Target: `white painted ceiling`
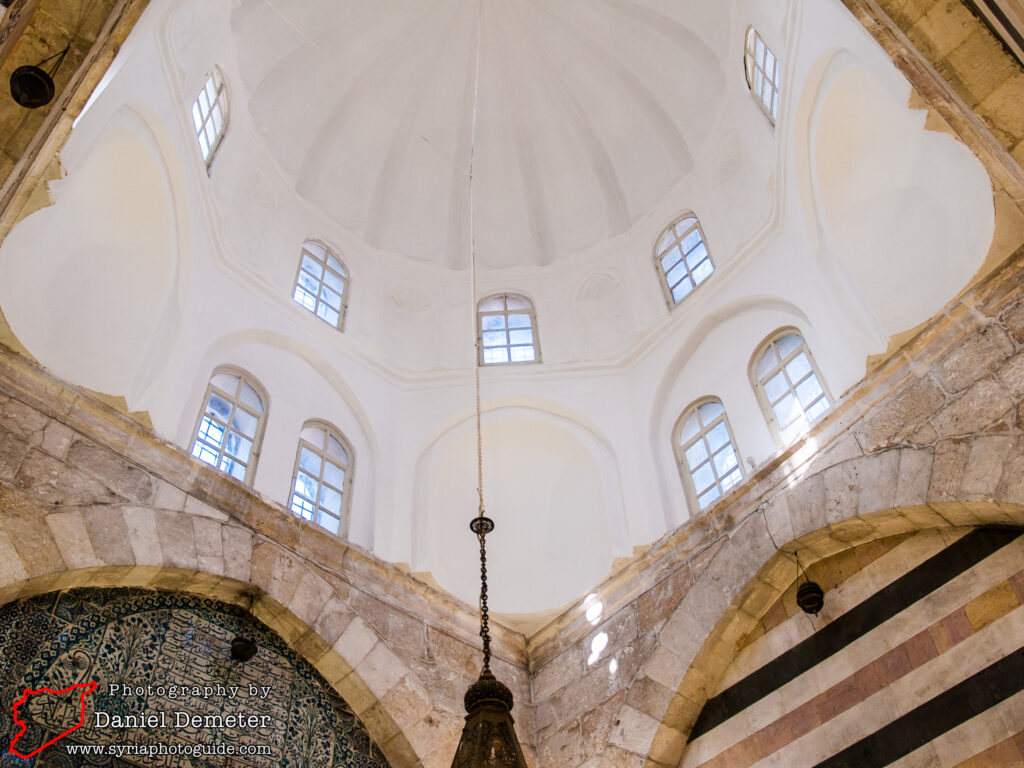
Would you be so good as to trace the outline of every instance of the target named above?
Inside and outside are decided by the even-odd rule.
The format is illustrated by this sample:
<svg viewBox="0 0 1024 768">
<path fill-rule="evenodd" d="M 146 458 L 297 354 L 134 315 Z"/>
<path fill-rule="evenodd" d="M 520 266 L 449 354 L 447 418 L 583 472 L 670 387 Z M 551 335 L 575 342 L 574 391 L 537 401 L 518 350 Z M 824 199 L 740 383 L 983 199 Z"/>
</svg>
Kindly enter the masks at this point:
<svg viewBox="0 0 1024 768">
<path fill-rule="evenodd" d="M 478 47 L 479 73 L 474 179 L 474 219 L 479 264 L 494 267 L 541 265 L 625 232 L 694 168 L 694 157 L 715 121 L 725 80 L 724 62 L 737 59 L 726 47 L 733 2 L 626 0 L 437 0 L 419 3 L 403 0 L 244 0 L 232 14 L 231 24 L 253 124 L 300 195 L 376 247 L 457 269 L 467 266 L 468 178 Z"/>
</svg>

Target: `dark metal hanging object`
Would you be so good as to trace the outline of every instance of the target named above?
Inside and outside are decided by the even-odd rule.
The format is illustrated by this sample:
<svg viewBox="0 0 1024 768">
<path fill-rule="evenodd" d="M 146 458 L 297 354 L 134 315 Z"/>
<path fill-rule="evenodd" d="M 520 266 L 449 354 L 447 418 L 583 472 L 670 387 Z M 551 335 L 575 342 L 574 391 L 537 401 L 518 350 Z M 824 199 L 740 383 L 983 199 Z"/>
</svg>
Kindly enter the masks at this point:
<svg viewBox="0 0 1024 768">
<path fill-rule="evenodd" d="M 32 109 L 44 106 L 52 101 L 55 93 L 55 86 L 52 78 L 63 61 L 71 45 L 64 50 L 45 59 L 34 65 L 23 65 L 14 70 L 10 79 L 10 91 L 15 102 L 24 107 Z M 46 70 L 42 69 L 42 65 L 55 59 L 57 60 Z"/>
<path fill-rule="evenodd" d="M 514 729 L 514 721 L 511 715 L 513 695 L 509 688 L 495 678 L 489 667 L 490 655 L 490 640 L 488 618 L 485 536 L 494 529 L 494 521 L 484 516 L 482 506 L 480 513 L 470 524 L 471 530 L 477 535 L 480 545 L 481 569 L 481 588 L 480 605 L 484 663 L 479 679 L 465 693 L 466 722 L 451 768 L 526 768 L 525 760 Z"/>
<path fill-rule="evenodd" d="M 255 642 L 248 638 L 241 636 L 237 636 L 231 642 L 230 651 L 232 660 L 240 662 L 248 662 L 258 652 L 258 647 Z"/>
<path fill-rule="evenodd" d="M 805 613 L 816 615 L 822 610 L 824 603 L 824 593 L 820 585 L 813 581 L 807 580 L 798 586 L 796 600 L 798 605 Z"/>
</svg>

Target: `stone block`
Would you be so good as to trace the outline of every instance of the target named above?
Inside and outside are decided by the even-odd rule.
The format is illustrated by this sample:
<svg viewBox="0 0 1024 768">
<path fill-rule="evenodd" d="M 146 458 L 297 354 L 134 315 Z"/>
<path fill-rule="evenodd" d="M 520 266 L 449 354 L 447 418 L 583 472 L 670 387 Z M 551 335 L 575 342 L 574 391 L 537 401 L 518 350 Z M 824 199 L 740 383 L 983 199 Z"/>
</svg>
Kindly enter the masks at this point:
<svg viewBox="0 0 1024 768">
<path fill-rule="evenodd" d="M 849 461 L 831 467 L 822 473 L 824 485 L 825 497 L 824 511 L 826 524 L 846 519 L 857 514 L 861 484 L 860 473 L 862 462 L 858 461 Z"/>
<path fill-rule="evenodd" d="M 672 698 L 662 718 L 663 724 L 682 733 L 689 733 L 695 724 L 704 704 L 699 704 L 684 696 L 677 693 Z"/>
<path fill-rule="evenodd" d="M 71 468 L 63 462 L 37 451 L 30 451 L 27 457 L 22 461 L 15 478 L 15 485 L 23 490 L 40 503 L 47 505 L 76 506 L 87 506 L 93 504 L 108 504 L 123 500 L 116 493 L 87 473 Z"/>
<path fill-rule="evenodd" d="M 612 671 L 612 659 L 591 665 L 585 674 L 568 684 L 560 693 L 561 705 L 564 716 L 569 719 L 575 718 L 592 709 L 606 699 L 612 696 L 621 689 L 617 674 L 617 661 L 615 665 L 616 671 Z"/>
<path fill-rule="evenodd" d="M 933 454 L 930 450 L 906 448 L 899 451 L 899 461 L 895 494 L 893 498 L 894 507 L 918 506 L 926 503 L 928 489 L 932 467 Z"/>
<path fill-rule="evenodd" d="M 653 651 L 642 667 L 642 673 L 667 688 L 674 690 L 679 686 L 684 674 L 687 670 L 689 659 L 685 660 L 664 645 L 658 645 Z"/>
<path fill-rule="evenodd" d="M 659 722 L 638 710 L 626 705 L 620 712 L 618 720 L 612 729 L 609 742 L 612 745 L 633 753 L 644 755 L 648 753 L 659 726 Z"/>
<path fill-rule="evenodd" d="M 285 607 L 290 603 L 307 571 L 306 565 L 289 552 L 278 547 L 266 587 L 267 594 Z"/>
<path fill-rule="evenodd" d="M 599 625 L 585 636 L 581 642 L 583 652 L 587 657 L 587 666 L 592 666 L 599 661 L 613 655 L 636 638 L 638 634 L 636 608 L 635 604 L 629 604 Z"/>
<path fill-rule="evenodd" d="M 193 526 L 196 547 L 197 569 L 207 574 L 224 575 L 224 563 L 221 524 L 212 519 L 192 517 L 191 521 Z"/>
<path fill-rule="evenodd" d="M 889 450 L 857 460 L 859 473 L 860 490 L 856 515 L 863 515 L 879 510 L 891 509 L 895 504 L 901 451 Z"/>
<path fill-rule="evenodd" d="M 179 488 L 163 480 L 157 480 L 156 484 L 154 502 L 154 507 L 171 511 L 184 511 L 186 494 Z"/>
<path fill-rule="evenodd" d="M 333 646 L 348 626 L 353 617 L 346 604 L 333 593 L 321 610 L 313 625 L 314 630 L 329 646 Z"/>
<path fill-rule="evenodd" d="M 787 500 L 793 531 L 793 538 L 797 538 L 827 526 L 825 511 L 825 497 L 826 493 L 823 472 L 801 480 L 787 492 Z"/>
<path fill-rule="evenodd" d="M 46 518 L 46 522 L 68 568 L 73 569 L 95 567 L 103 564 L 97 557 L 92 547 L 82 512 L 77 510 L 49 514 Z"/>
<path fill-rule="evenodd" d="M 165 564 L 173 567 L 192 570 L 196 570 L 198 566 L 196 550 L 195 535 L 191 519 L 179 513 L 161 511 L 155 511 L 156 526 Z"/>
<path fill-rule="evenodd" d="M 450 768 L 456 746 L 460 738 L 464 725 L 464 718 L 455 714 L 444 712 L 430 712 L 420 721 L 403 730 L 417 755 L 438 755 L 441 760 L 441 768 Z"/>
<path fill-rule="evenodd" d="M 11 481 L 16 477 L 23 461 L 29 453 L 30 447 L 27 441 L 5 431 L 0 431 L 0 481 Z"/>
<path fill-rule="evenodd" d="M 601 754 L 596 763 L 596 768 L 643 768 L 647 763 L 642 755 L 632 753 L 614 746 L 608 746 Z"/>
<path fill-rule="evenodd" d="M 224 572 L 227 577 L 248 583 L 251 576 L 252 546 L 252 535 L 247 531 L 231 525 L 221 526 L 222 538 L 222 548 L 224 560 Z"/>
<path fill-rule="evenodd" d="M 953 393 L 961 391 L 976 381 L 995 371 L 1005 359 L 1014 353 L 1015 345 L 1006 333 L 999 325 L 991 324 L 971 334 L 939 362 L 934 375 L 946 390 Z"/>
<path fill-rule="evenodd" d="M 389 605 L 364 591 L 352 588 L 350 591 L 349 604 L 353 611 L 360 616 L 383 637 L 396 652 L 402 651 L 416 658 L 424 658 L 426 654 L 426 631 L 422 621 Z"/>
<path fill-rule="evenodd" d="M 564 766 L 568 768 L 578 765 L 584 760 L 585 756 L 580 725 L 578 721 L 574 721 L 553 733 L 539 744 L 538 753 L 538 761 L 541 766 Z"/>
<path fill-rule="evenodd" d="M 637 628 L 640 633 L 646 632 L 665 621 L 683 598 L 693 582 L 689 569 L 684 566 L 678 568 L 670 575 L 659 582 L 646 592 L 640 596 L 636 603 L 637 611 Z"/>
<path fill-rule="evenodd" d="M 428 692 L 424 686 L 412 675 L 407 674 L 392 688 L 382 697 L 381 702 L 384 709 L 403 731 L 427 717 L 434 709 Z"/>
<path fill-rule="evenodd" d="M 192 496 L 186 496 L 184 500 L 184 512 L 190 515 L 200 516 L 223 522 L 227 522 L 229 518 L 227 514 L 199 500 Z"/>
<path fill-rule="evenodd" d="M 103 506 L 86 507 L 83 512 L 84 523 L 94 554 L 104 563 L 110 565 L 135 565 L 135 560 L 124 516 L 120 508 Z"/>
<path fill-rule="evenodd" d="M 634 641 L 617 653 L 614 657 L 618 664 L 618 676 L 623 687 L 627 687 L 633 681 L 659 641 L 659 633 L 655 631 L 649 631 L 642 634 Z"/>
<path fill-rule="evenodd" d="M 377 697 L 381 698 L 398 683 L 400 679 L 410 672 L 407 667 L 388 647 L 384 642 L 378 642 L 355 667 L 355 671 Z"/>
<path fill-rule="evenodd" d="M 359 715 L 372 739 L 378 743 L 383 743 L 400 734 L 398 726 L 386 711 L 379 701 Z"/>
<path fill-rule="evenodd" d="M 1006 309 L 1000 317 L 1000 319 L 1012 338 L 1019 343 L 1024 343 L 1024 301 L 1018 301 Z"/>
<path fill-rule="evenodd" d="M 887 2 L 883 4 L 886 11 L 902 30 L 914 39 L 922 52 L 934 59 L 941 59 L 966 39 L 971 27 L 960 23 L 959 16 L 953 16 L 950 11 L 951 3 L 937 2 L 933 0 L 913 0 L 909 2 Z"/>
<path fill-rule="evenodd" d="M 1012 436 L 983 436 L 974 438 L 971 442 L 961 482 L 961 498 L 990 498 L 994 496 L 1003 471 L 1003 467 L 1006 457 L 1015 453 L 1019 438 Z"/>
<path fill-rule="evenodd" d="M 17 584 L 28 578 L 28 574 L 22 563 L 20 555 L 17 551 L 11 538 L 4 528 L 0 527 L 0 587 L 6 587 L 13 584 Z"/>
<path fill-rule="evenodd" d="M 858 458 L 864 455 L 857 440 L 852 432 L 845 432 L 833 443 L 820 452 L 810 463 L 805 471 L 805 475 L 812 475 L 836 464 L 842 463 L 852 459 Z"/>
<path fill-rule="evenodd" d="M 357 666 L 377 643 L 379 638 L 360 617 L 354 617 L 332 647 L 353 667 Z"/>
<path fill-rule="evenodd" d="M 626 691 L 619 691 L 582 714 L 580 719 L 582 743 L 585 758 L 591 758 L 597 756 L 606 746 L 611 730 L 626 699 Z"/>
<path fill-rule="evenodd" d="M 897 392 L 875 407 L 873 415 L 869 416 L 861 426 L 854 429 L 863 451 L 870 453 L 894 445 L 923 425 L 947 400 L 942 388 L 929 376 L 920 376 L 915 378 Z"/>
<path fill-rule="evenodd" d="M 1019 399 L 1024 396 L 1024 354 L 1020 354 L 1010 359 L 1001 367 L 996 372 L 997 377 L 1000 381 L 1015 398 Z"/>
<path fill-rule="evenodd" d="M 970 448 L 970 441 L 963 439 L 941 441 L 936 447 L 932 465 L 932 470 L 929 484 L 928 503 L 951 501 L 957 499 L 962 481 Z"/>
<path fill-rule="evenodd" d="M 328 583 L 312 570 L 306 570 L 289 603 L 288 607 L 297 617 L 311 627 L 316 620 L 332 595 L 332 589 Z"/>
<path fill-rule="evenodd" d="M 551 697 L 557 691 L 583 675 L 585 668 L 585 657 L 580 646 L 571 646 L 535 671 L 533 684 L 535 704 Z"/>
<path fill-rule="evenodd" d="M 997 380 L 989 378 L 978 381 L 959 397 L 940 410 L 931 422 L 941 437 L 947 437 L 972 434 L 978 432 L 1002 418 L 1014 405 L 1009 393 Z"/>
<path fill-rule="evenodd" d="M 640 676 L 629 688 L 626 701 L 630 706 L 659 721 L 663 718 L 671 702 L 676 695 L 675 691 L 646 676 Z"/>
<path fill-rule="evenodd" d="M 456 670 L 462 675 L 469 678 L 474 678 L 478 675 L 482 662 L 481 651 L 466 642 L 455 637 L 448 633 L 427 625 L 426 630 L 427 653 L 429 658 L 445 664 L 449 668 Z"/>
<path fill-rule="evenodd" d="M 966 90 L 967 100 L 972 107 L 978 105 L 994 92 L 1001 84 L 1010 79 L 1019 71 L 1011 57 L 1004 55 L 999 42 L 981 25 L 974 25 L 974 31 L 965 38 L 963 42 L 948 54 L 945 64 L 955 72 L 960 85 Z M 992 127 L 990 118 L 985 121 Z"/>
<path fill-rule="evenodd" d="M 686 737 L 682 733 L 662 724 L 656 731 L 649 748 L 646 753 L 649 760 L 662 765 L 676 765 L 680 762 L 686 742 Z"/>
<path fill-rule="evenodd" d="M 44 427 L 40 448 L 46 453 L 60 460 L 66 459 L 69 446 L 77 434 L 61 422 L 51 421 Z"/>
<path fill-rule="evenodd" d="M 0 430 L 37 445 L 41 442 L 43 431 L 49 421 L 48 417 L 33 408 L 18 400 L 11 398 L 5 398 L 0 404 Z"/>
<path fill-rule="evenodd" d="M 142 504 L 151 504 L 155 497 L 155 481 L 150 475 L 111 452 L 84 439 L 79 439 L 72 443 L 68 451 L 68 464 L 81 470 L 98 479 L 115 494 Z"/>
<path fill-rule="evenodd" d="M 56 542 L 48 526 L 41 517 L 17 516 L 19 517 L 9 517 L 4 521 L 7 532 L 19 557 L 22 566 L 30 578 L 67 570 Z"/>
</svg>

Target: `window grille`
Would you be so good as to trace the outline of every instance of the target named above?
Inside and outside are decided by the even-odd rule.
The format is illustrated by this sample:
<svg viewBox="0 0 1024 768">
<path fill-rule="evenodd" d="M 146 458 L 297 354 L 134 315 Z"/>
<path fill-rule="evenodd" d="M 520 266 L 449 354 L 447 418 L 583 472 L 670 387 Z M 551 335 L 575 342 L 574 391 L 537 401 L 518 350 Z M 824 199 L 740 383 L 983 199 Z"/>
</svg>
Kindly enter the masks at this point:
<svg viewBox="0 0 1024 768">
<path fill-rule="evenodd" d="M 733 441 L 731 430 L 722 404 L 718 399 L 709 398 L 696 403 L 684 412 L 677 424 L 674 443 L 681 474 L 689 492 L 702 512 L 744 478 L 743 469 Z"/>
<path fill-rule="evenodd" d="M 478 306 L 481 357 L 479 362 L 483 365 L 536 362 L 540 359 L 535 316 L 532 303 L 526 297 L 510 294 L 504 294 L 483 299 Z"/>
<path fill-rule="evenodd" d="M 265 413 L 265 400 L 256 381 L 241 371 L 218 369 L 212 377 L 204 397 L 204 408 L 199 418 L 191 448 L 192 456 L 244 483 L 251 484 L 252 477 L 264 425 Z"/>
</svg>

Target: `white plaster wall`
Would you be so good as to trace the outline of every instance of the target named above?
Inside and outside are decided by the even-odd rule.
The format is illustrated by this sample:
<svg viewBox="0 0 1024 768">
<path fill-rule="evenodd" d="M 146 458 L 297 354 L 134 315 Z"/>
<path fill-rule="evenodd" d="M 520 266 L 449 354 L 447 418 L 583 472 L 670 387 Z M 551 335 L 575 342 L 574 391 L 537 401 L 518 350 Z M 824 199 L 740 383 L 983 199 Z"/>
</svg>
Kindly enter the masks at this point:
<svg viewBox="0 0 1024 768">
<path fill-rule="evenodd" d="M 795 326 L 803 333 L 834 397 L 861 378 L 866 356 L 884 350 L 888 334 L 919 323 L 957 291 L 983 259 L 992 227 L 990 190 L 979 165 L 958 144 L 920 131 L 920 117 L 904 109 L 907 85 L 839 2 L 736 0 L 724 16 L 693 0 L 695 34 L 721 55 L 725 80 L 707 125 L 692 127 L 693 168 L 668 190 L 646 201 L 625 232 L 538 264 L 531 258 L 481 269 L 477 295 L 513 290 L 533 298 L 544 363 L 483 370 L 488 507 L 498 523 L 493 570 L 496 612 L 534 611 L 561 604 L 601 576 L 613 558 L 650 542 L 691 516 L 674 461 L 670 432 L 682 408 L 701 395 L 717 396 L 727 409 L 741 456 L 759 466 L 778 451 L 750 386 L 747 368 L 755 347 L 779 326 Z M 159 433 L 187 448 L 211 370 L 230 363 L 250 371 L 269 393 L 267 429 L 253 488 L 285 505 L 299 428 L 310 417 L 330 420 L 351 440 L 357 457 L 350 538 L 389 560 L 431 570 L 447 586 L 465 583 L 475 541 L 465 526 L 476 511 L 469 427 L 473 403 L 473 314 L 468 274 L 458 260 L 415 260 L 369 243 L 360 221 L 349 226 L 304 197 L 291 161 L 268 150 L 265 120 L 288 121 L 258 110 L 266 88 L 288 88 L 287 67 L 271 70 L 271 51 L 288 50 L 289 39 L 274 37 L 257 7 L 248 17 L 215 0 L 153 0 L 123 50 L 106 84 L 80 119 L 62 157 L 69 176 L 55 187 L 55 205 L 21 223 L 0 250 L 0 302 L 14 329 L 44 364 L 76 382 L 127 396 L 131 408 L 147 409 Z M 959 205 L 963 215 L 949 219 L 942 269 L 921 269 L 931 242 L 919 229 L 942 205 L 909 220 L 889 252 L 861 258 L 885 233 L 882 223 L 860 233 L 848 210 L 884 187 L 891 156 L 910 146 L 918 154 L 895 189 L 932 188 L 931 204 Z M 679 307 L 668 311 L 651 257 L 655 240 L 668 222 L 687 210 L 699 215 L 717 271 Z M 348 321 L 340 334 L 290 299 L 301 242 L 312 236 L 336 248 L 352 273 Z M 223 71 L 232 105 L 227 136 L 208 174 L 199 155 L 187 110 L 213 65 Z M 744 33 L 752 23 L 778 51 L 784 72 L 779 124 L 772 128 L 746 88 L 741 62 Z M 85 297 L 61 287 L 56 308 L 31 299 L 40 275 L 53 274 L 88 232 L 102 232 L 111 252 L 90 247 L 79 258 Z M 115 301 L 120 253 L 150 253 L 155 266 L 134 274 L 135 305 Z M 858 82 L 833 91 L 826 69 L 840 47 L 856 63 Z M 142 189 L 127 207 L 88 212 L 127 176 Z M 148 161 L 137 137 L 114 119 L 126 105 L 146 119 Z M 47 329 L 58 320 L 89 337 L 74 345 Z M 868 104 L 880 87 L 888 96 L 885 118 L 875 123 Z M 347 24 L 373 23 L 371 7 L 352 4 Z M 414 196 L 450 195 L 449 183 L 403 191 Z M 864 171 L 854 191 L 844 186 L 844 167 Z M 571 558 L 552 554 L 583 529 Z M 113 326 L 119 344 L 109 351 L 97 341 Z M 842 114 L 860 116 L 847 133 Z M 901 278 L 878 280 L 883 266 Z M 875 135 L 891 143 L 872 152 Z M 571 584 L 564 595 L 544 585 Z"/>
</svg>

